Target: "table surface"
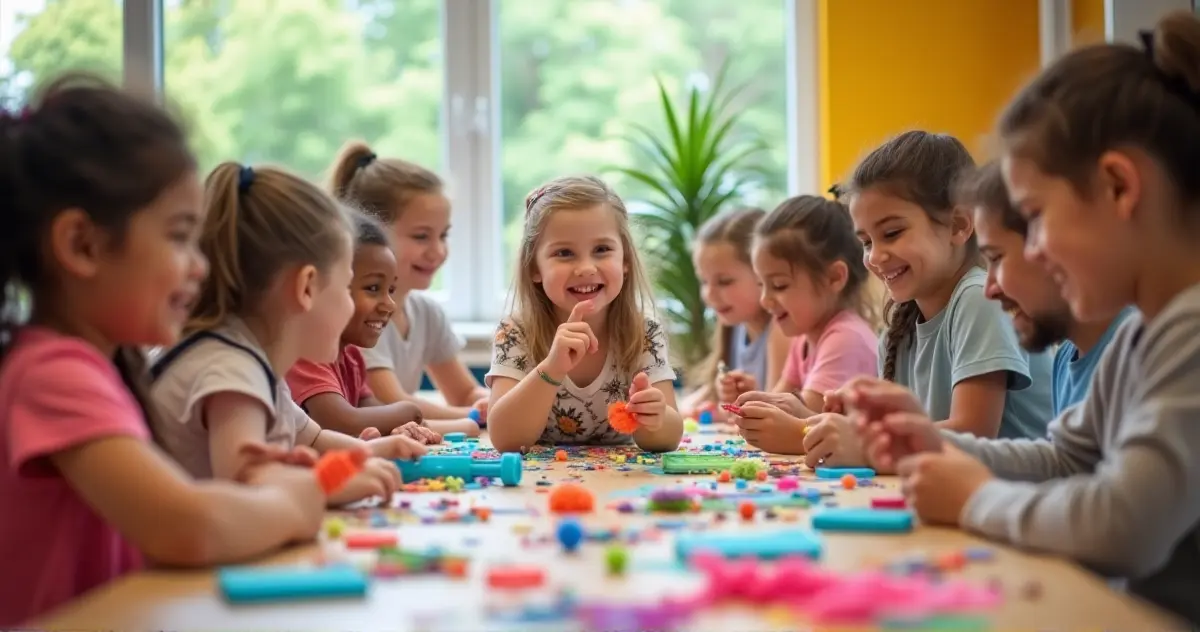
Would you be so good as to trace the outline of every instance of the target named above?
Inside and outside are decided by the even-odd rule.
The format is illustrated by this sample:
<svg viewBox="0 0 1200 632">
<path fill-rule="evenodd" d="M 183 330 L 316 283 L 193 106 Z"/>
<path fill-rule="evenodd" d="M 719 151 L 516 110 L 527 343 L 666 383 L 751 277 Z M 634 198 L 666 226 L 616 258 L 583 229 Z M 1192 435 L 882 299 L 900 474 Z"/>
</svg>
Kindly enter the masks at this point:
<svg viewBox="0 0 1200 632">
<path fill-rule="evenodd" d="M 534 629 L 533 624 L 500 624 L 485 616 L 486 609 L 516 602 L 517 597 L 486 587 L 485 572 L 490 565 L 508 562 L 543 566 L 550 586 L 572 589 L 578 597 L 640 603 L 696 590 L 703 582 L 698 576 L 670 568 L 673 535 L 667 531 L 660 541 L 629 546 L 630 571 L 623 577 L 608 577 L 603 560 L 606 545 L 585 542 L 577 553 L 566 554 L 554 539 L 555 517 L 547 511 L 547 486 L 537 481 L 578 480 L 597 495 L 597 511 L 581 518 L 585 527 L 647 528 L 664 518 L 660 515 L 621 514 L 609 507 L 616 495 L 648 485 L 667 486 L 713 477 L 672 477 L 641 466 L 581 470 L 601 460 L 582 457 L 565 462 L 529 462 L 521 486 L 446 494 L 431 492 L 398 495 L 418 508 L 444 497 L 457 498 L 462 505 L 490 506 L 495 512 L 487 524 L 422 524 L 418 521 L 396 525 L 402 549 L 435 545 L 470 556 L 468 577 L 418 576 L 374 580 L 365 598 L 244 606 L 229 605 L 219 596 L 212 571 L 144 571 L 100 588 L 33 623 L 32 627 L 47 630 L 273 629 L 304 630 L 429 630 Z M 983 613 L 993 629 L 1100 629 L 1163 630 L 1187 627 L 1168 614 L 1130 596 L 1112 590 L 1102 579 L 1062 559 L 1030 554 L 983 541 L 958 530 L 921 526 L 900 536 L 824 533 L 823 567 L 846 572 L 875 568 L 898 557 L 925 554 L 930 556 L 982 546 L 994 551 L 993 560 L 969 564 L 955 575 L 982 584 L 1000 582 L 1003 603 Z M 780 619 L 779 611 L 730 606 L 697 613 L 686 630 L 813 628 L 802 618 Z M 322 535 L 322 542 L 294 547 L 263 560 L 261 564 L 309 564 L 326 557 L 351 555 Z M 869 505 L 871 496 L 898 494 L 896 480 L 881 476 L 872 485 L 834 492 L 839 506 Z M 812 509 L 798 511 L 796 524 L 771 523 L 760 517 L 748 523 L 733 515 L 712 529 L 777 529 L 804 526 Z M 835 483 L 802 479 L 802 485 L 834 489 Z M 712 523 L 711 514 L 683 515 L 688 521 Z M 695 443 L 726 440 L 722 435 L 696 435 Z M 554 589 L 534 591 L 529 598 L 548 600 Z M 527 506 L 539 515 L 516 513 Z M 561 621 L 544 629 L 565 629 Z M 337 513 L 353 525 L 352 515 Z"/>
</svg>

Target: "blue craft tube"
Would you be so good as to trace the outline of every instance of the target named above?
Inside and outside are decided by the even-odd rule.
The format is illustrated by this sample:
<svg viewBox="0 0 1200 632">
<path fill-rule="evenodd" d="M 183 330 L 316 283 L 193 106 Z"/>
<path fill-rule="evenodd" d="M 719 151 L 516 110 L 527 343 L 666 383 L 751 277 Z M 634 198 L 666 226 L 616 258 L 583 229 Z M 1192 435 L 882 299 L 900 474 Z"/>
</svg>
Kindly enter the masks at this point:
<svg viewBox="0 0 1200 632">
<path fill-rule="evenodd" d="M 415 461 L 399 460 L 395 461 L 400 470 L 404 482 L 412 482 L 416 480 L 451 476 L 468 480 L 480 477 L 499 478 L 505 486 L 515 486 L 519 484 L 522 476 L 523 468 L 520 453 L 503 453 L 500 459 L 476 459 L 469 455 L 458 454 L 442 455 L 427 455 Z"/>
</svg>

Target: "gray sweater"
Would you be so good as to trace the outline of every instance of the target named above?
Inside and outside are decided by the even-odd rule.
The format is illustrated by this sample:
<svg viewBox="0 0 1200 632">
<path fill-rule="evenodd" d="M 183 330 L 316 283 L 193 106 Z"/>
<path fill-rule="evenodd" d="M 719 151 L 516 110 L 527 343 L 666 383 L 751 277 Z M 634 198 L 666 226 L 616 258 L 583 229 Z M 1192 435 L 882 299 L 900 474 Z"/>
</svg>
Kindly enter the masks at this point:
<svg viewBox="0 0 1200 632">
<path fill-rule="evenodd" d="M 1126 578 L 1131 592 L 1200 625 L 1200 346 L 1200 285 L 1177 296 L 1153 322 L 1144 322 L 1139 312 L 1132 315 L 1116 334 L 1095 371 L 1089 396 L 1049 424 L 1049 439 L 989 440 L 958 434 L 945 433 L 957 446 L 981 459 L 998 478 L 984 485 L 970 500 L 960 516 L 961 525 L 987 537 L 1069 557 L 1108 576 Z"/>
</svg>

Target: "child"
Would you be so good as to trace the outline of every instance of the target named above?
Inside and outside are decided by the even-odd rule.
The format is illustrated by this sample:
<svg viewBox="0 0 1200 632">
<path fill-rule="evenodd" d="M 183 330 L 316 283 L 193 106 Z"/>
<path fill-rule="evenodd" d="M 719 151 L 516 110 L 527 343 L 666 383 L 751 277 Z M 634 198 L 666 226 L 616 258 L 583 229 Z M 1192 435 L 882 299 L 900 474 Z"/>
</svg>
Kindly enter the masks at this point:
<svg viewBox="0 0 1200 632">
<path fill-rule="evenodd" d="M 1144 50 L 1124 44 L 1093 45 L 1062 56 L 1016 96 L 999 120 L 1004 175 L 1016 207 L 1030 228 L 1026 254 L 1047 267 L 1058 281 L 1075 317 L 1086 322 L 1111 318 L 1132 302 L 1140 311 L 1130 315 L 1099 362 L 1090 394 L 1051 424 L 1049 441 L 1013 441 L 952 437 L 959 449 L 947 449 L 932 423 L 877 385 L 855 389 L 851 405 L 867 410 L 871 459 L 892 467 L 898 459 L 908 497 L 923 521 L 955 524 L 992 538 L 1076 560 L 1110 576 L 1125 578 L 1130 592 L 1200 625 L 1200 423 L 1200 259 L 1195 211 L 1200 207 L 1200 117 L 1196 108 L 1200 87 L 1200 23 L 1187 11 L 1164 16 L 1153 33 L 1144 35 Z"/>
<path fill-rule="evenodd" d="M 375 345 L 396 307 L 391 295 L 395 287 L 396 261 L 384 229 L 373 219 L 361 213 L 351 211 L 357 230 L 357 239 L 353 261 L 354 276 L 350 288 L 356 311 L 341 334 L 341 351 L 335 363 L 319 363 L 301 359 L 287 373 L 287 382 L 294 400 L 322 427 L 355 436 L 374 430 L 381 434 L 399 433 L 425 444 L 442 443 L 440 434 L 423 425 L 419 408 L 413 402 L 397 402 L 384 406 L 372 394 L 367 384 L 365 363 L 360 348 L 370 348 Z M 469 419 L 457 430 L 478 436 L 480 427 Z M 438 420 L 442 423 L 453 424 L 452 420 Z"/>
<path fill-rule="evenodd" d="M 21 113 L 0 111 L 0 198 L 5 199 L 6 225 L 0 239 L 0 316 L 3 320 L 3 362 L 0 366 L 0 516 L 0 553 L 7 577 L 0 592 L 0 628 L 12 628 L 141 566 L 143 558 L 174 566 L 207 566 L 246 560 L 290 542 L 316 537 L 326 502 L 311 469 L 253 462 L 236 476 L 248 485 L 193 481 L 151 442 L 146 418 L 155 416 L 144 394 L 144 360 L 137 347 L 170 344 L 177 338 L 189 304 L 206 272 L 206 262 L 195 245 L 202 214 L 201 189 L 183 130 L 156 106 L 124 94 L 98 80 L 71 76 L 50 83 L 33 103 Z M 32 301 L 32 318 L 22 326 L 22 296 Z"/>
<path fill-rule="evenodd" d="M 1023 351 L 999 304 L 984 296 L 985 272 L 977 265 L 978 253 L 970 212 L 952 204 L 952 187 L 958 175 L 974 165 L 965 147 L 956 138 L 917 131 L 902 133 L 872 152 L 857 166 L 849 182 L 843 186 L 853 223 L 867 253 L 867 265 L 884 283 L 889 293 L 887 330 L 881 343 L 882 377 L 912 389 L 944 428 L 989 437 L 1041 437 L 1050 414 L 1050 357 Z"/>
<path fill-rule="evenodd" d="M 338 357 L 340 335 L 355 310 L 350 293 L 353 230 L 346 210 L 316 186 L 276 167 L 256 169 L 230 162 L 217 166 L 207 178 L 205 194 L 206 216 L 199 245 L 213 268 L 192 308 L 186 339 L 157 358 L 152 395 L 164 414 L 156 427 L 157 438 L 194 477 L 231 478 L 243 465 L 235 446 L 247 441 L 264 441 L 285 446 L 310 446 L 319 452 L 364 446 L 364 441 L 335 432 L 325 432 L 294 403 L 283 377 L 297 361 L 332 362 Z M 412 458 L 424 453 L 424 447 L 403 435 L 380 438 L 365 444 L 374 455 L 361 474 L 329 500 L 336 505 L 372 496 L 389 496 L 399 486 L 399 472 L 390 459 Z"/>
<path fill-rule="evenodd" d="M 492 366 L 486 378 L 492 394 L 489 435 L 497 451 L 513 451 L 538 442 L 616 444 L 630 440 L 610 425 L 607 414 L 610 404 L 628 399 L 628 411 L 635 414 L 638 425 L 631 438 L 644 450 L 667 451 L 677 448 L 682 436 L 682 420 L 675 406 L 674 373 L 669 365 L 666 333 L 659 322 L 645 315 L 644 310 L 652 306 L 642 266 L 633 245 L 624 203 L 604 182 L 592 177 L 566 177 L 555 180 L 532 192 L 526 199 L 524 234 L 515 275 L 514 315 L 500 324 L 495 337 Z"/>
<path fill-rule="evenodd" d="M 1126 308 L 1113 318 L 1086 323 L 1075 319 L 1052 277 L 1039 264 L 1023 257 L 1029 225 L 1010 203 L 999 163 L 991 162 L 965 178 L 960 188 L 960 203 L 974 210 L 975 225 L 982 255 L 989 265 L 985 291 L 989 298 L 1000 302 L 1005 311 L 1010 314 L 1022 348 L 1033 353 L 1041 353 L 1052 345 L 1058 345 L 1053 364 L 1052 412 L 1055 417 L 1066 408 L 1083 400 L 1090 385 L 1093 371 L 1116 331 L 1134 309 Z"/>
<path fill-rule="evenodd" d="M 778 382 L 790 342 L 759 302 L 760 288 L 751 263 L 751 244 L 756 224 L 766 214 L 758 208 L 742 208 L 721 213 L 703 224 L 698 232 L 693 257 L 705 304 L 715 312 L 717 321 L 711 352 L 696 373 L 694 382 L 702 385 L 688 397 L 683 409 L 695 409 L 705 402 L 732 402 L 742 393 L 772 386 Z M 722 366 L 730 369 L 720 376 Z"/>
<path fill-rule="evenodd" d="M 400 305 L 376 346 L 364 350 L 370 387 L 378 400 L 385 404 L 409 400 L 419 407 L 425 419 L 466 419 L 473 407 L 485 417 L 488 394 L 456 356 L 462 347 L 441 307 L 434 300 L 415 291 L 428 289 L 447 257 L 446 240 L 450 225 L 450 208 L 440 177 L 421 166 L 395 158 L 379 158 L 366 144 L 352 141 L 342 150 L 333 167 L 332 188 L 336 196 L 382 221 L 390 231 L 397 261 L 396 305 Z M 414 396 L 427 372 L 445 400 L 445 405 Z"/>
<path fill-rule="evenodd" d="M 817 196 L 798 196 L 785 201 L 758 224 L 753 254 L 755 272 L 762 284 L 762 301 L 782 330 L 794 340 L 784 373 L 783 401 L 763 393 L 749 393 L 737 400 L 741 411 L 734 419 L 748 443 L 771 453 L 804 454 L 804 420 L 824 410 L 824 392 L 838 389 L 855 376 L 876 374 L 878 338 L 865 317 L 871 318 L 866 296 L 868 273 L 863 262 L 862 248 L 843 204 Z"/>
</svg>

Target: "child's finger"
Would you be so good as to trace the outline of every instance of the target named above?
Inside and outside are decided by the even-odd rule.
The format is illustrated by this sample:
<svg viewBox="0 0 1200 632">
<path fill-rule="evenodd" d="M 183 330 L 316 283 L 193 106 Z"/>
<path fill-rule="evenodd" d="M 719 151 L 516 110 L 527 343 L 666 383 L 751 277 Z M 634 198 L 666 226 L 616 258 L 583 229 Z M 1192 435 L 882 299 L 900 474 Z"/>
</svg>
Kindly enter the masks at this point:
<svg viewBox="0 0 1200 632">
<path fill-rule="evenodd" d="M 592 311 L 594 304 L 592 300 L 586 300 L 576 304 L 572 309 L 568 317 L 566 322 L 582 322 L 585 316 L 589 315 Z"/>
<path fill-rule="evenodd" d="M 740 416 L 744 418 L 761 419 L 772 415 L 778 408 L 765 402 L 757 401 L 751 401 L 739 407 L 740 411 Z"/>
<path fill-rule="evenodd" d="M 831 434 L 835 433 L 836 429 L 832 424 L 822 423 L 818 423 L 808 427 L 803 438 L 802 443 L 806 452 L 811 452 Z"/>
<path fill-rule="evenodd" d="M 319 454 L 313 449 L 307 446 L 296 446 L 287 454 L 286 461 L 289 464 L 304 467 L 311 467 L 315 465 L 319 458 Z"/>
<path fill-rule="evenodd" d="M 378 428 L 372 427 L 368 427 L 363 430 L 360 434 L 358 439 L 366 441 L 376 439 L 382 437 L 381 433 Z"/>
</svg>

